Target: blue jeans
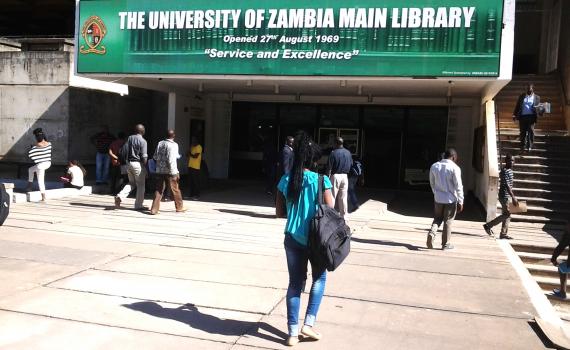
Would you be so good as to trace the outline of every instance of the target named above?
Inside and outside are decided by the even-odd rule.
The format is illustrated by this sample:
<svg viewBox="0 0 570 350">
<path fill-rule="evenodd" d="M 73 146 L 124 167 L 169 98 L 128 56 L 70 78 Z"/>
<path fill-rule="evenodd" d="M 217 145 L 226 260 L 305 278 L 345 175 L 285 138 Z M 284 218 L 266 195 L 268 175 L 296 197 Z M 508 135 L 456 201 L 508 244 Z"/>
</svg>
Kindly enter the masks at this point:
<svg viewBox="0 0 570 350">
<path fill-rule="evenodd" d="M 101 153 L 97 152 L 96 157 L 96 183 L 99 183 L 108 182 L 109 168 L 110 162 L 110 158 L 109 154 Z"/>
<path fill-rule="evenodd" d="M 358 200 L 356 193 L 356 186 L 358 181 L 358 177 L 354 176 L 349 176 L 348 196 L 349 204 L 349 210 L 353 211 L 357 209 L 358 209 L 359 205 Z"/>
<path fill-rule="evenodd" d="M 286 298 L 289 336 L 296 337 L 299 333 L 299 324 L 300 296 L 304 288 L 307 277 L 307 265 L 309 261 L 309 253 L 308 248 L 295 241 L 290 234 L 286 234 L 284 242 L 289 275 L 289 283 Z M 311 264 L 313 281 L 309 297 L 309 301 L 306 313 L 304 324 L 311 327 L 314 325 L 324 292 L 326 281 L 326 269 L 317 267 Z"/>
</svg>

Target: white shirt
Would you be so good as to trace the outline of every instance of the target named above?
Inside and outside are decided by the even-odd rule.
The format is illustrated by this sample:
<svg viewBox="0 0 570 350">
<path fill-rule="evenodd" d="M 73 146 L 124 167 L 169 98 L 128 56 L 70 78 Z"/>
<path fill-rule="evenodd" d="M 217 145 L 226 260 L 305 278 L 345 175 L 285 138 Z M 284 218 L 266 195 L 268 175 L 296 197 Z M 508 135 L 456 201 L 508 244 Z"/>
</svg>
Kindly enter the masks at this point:
<svg viewBox="0 0 570 350">
<path fill-rule="evenodd" d="M 461 177 L 461 170 L 457 164 L 451 160 L 445 159 L 432 164 L 430 171 L 430 183 L 434 196 L 435 203 L 446 204 L 454 203 L 463 204 L 464 198 L 463 187 Z"/>
<path fill-rule="evenodd" d="M 80 167 L 76 166 L 71 166 L 70 168 L 69 166 L 67 173 L 71 175 L 71 185 L 82 187 L 84 186 L 84 176 L 83 172 Z"/>
<path fill-rule="evenodd" d="M 177 159 L 180 157 L 179 152 L 179 148 L 177 143 L 170 139 L 162 140 L 158 145 L 153 158 L 156 162 L 156 174 L 162 174 L 177 175 L 179 172 L 177 166 Z"/>
</svg>

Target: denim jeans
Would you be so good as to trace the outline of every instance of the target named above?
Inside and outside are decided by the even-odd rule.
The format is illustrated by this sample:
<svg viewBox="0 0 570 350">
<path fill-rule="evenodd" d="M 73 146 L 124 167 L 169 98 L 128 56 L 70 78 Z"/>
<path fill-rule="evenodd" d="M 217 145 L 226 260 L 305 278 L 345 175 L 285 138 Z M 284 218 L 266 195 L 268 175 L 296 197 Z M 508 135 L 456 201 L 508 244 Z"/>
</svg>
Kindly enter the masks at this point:
<svg viewBox="0 0 570 350">
<path fill-rule="evenodd" d="M 358 209 L 359 205 L 356 193 L 356 186 L 358 181 L 358 177 L 354 176 L 349 176 L 348 181 L 349 181 L 348 190 L 349 212 Z"/>
<path fill-rule="evenodd" d="M 99 183 L 108 182 L 109 170 L 110 162 L 110 158 L 109 154 L 97 152 L 96 157 L 96 183 Z"/>
<path fill-rule="evenodd" d="M 299 324 L 300 296 L 304 288 L 307 277 L 307 267 L 309 260 L 309 253 L 308 248 L 295 241 L 290 234 L 286 234 L 284 242 L 289 276 L 289 283 L 286 298 L 289 336 L 296 337 L 299 333 Z M 304 324 L 311 327 L 314 325 L 324 292 L 326 281 L 326 269 L 311 265 L 312 269 L 312 276 L 313 280 L 308 302 Z"/>
</svg>

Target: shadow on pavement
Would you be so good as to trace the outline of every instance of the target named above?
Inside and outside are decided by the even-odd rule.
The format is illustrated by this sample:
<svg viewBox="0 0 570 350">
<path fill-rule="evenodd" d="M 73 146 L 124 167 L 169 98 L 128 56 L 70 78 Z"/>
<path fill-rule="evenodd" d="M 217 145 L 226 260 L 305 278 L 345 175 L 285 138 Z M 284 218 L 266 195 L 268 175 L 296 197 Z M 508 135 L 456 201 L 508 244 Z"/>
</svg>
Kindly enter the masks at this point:
<svg viewBox="0 0 570 350">
<path fill-rule="evenodd" d="M 388 210 L 395 213 L 408 216 L 432 218 L 434 209 L 433 196 L 431 192 L 402 191 L 395 194 L 393 199 L 388 202 Z M 467 194 L 465 200 L 464 211 L 456 215 L 456 220 L 463 220 L 484 222 L 485 218 L 485 214 L 478 200 L 473 195 Z"/>
<path fill-rule="evenodd" d="M 173 320 L 184 323 L 193 328 L 212 334 L 216 334 L 228 336 L 241 336 L 247 334 L 267 340 L 275 342 L 282 343 L 287 337 L 286 333 L 264 322 L 254 322 L 229 319 L 223 319 L 200 312 L 196 306 L 192 304 L 186 304 L 177 308 L 165 308 L 154 302 L 138 302 L 130 304 L 121 305 L 132 310 L 141 312 L 156 317 Z M 270 334 L 259 333 L 259 330 L 263 330 Z"/>
<path fill-rule="evenodd" d="M 92 208 L 98 208 L 106 210 L 127 210 L 130 208 L 123 207 L 116 208 L 115 205 L 105 205 L 95 204 L 80 202 L 71 202 L 70 205 L 74 206 L 78 206 Z"/>
<path fill-rule="evenodd" d="M 381 240 L 362 239 L 360 238 L 353 237 L 352 236 L 351 241 L 359 243 L 369 244 L 373 244 L 386 246 L 403 247 L 407 248 L 408 250 L 417 251 L 422 251 L 427 250 L 423 247 L 420 247 L 412 244 L 397 242 Z"/>
<path fill-rule="evenodd" d="M 222 209 L 217 209 L 217 211 L 224 213 L 234 214 L 239 215 L 248 216 L 256 218 L 261 218 L 274 219 L 276 218 L 275 214 L 266 214 L 258 213 L 250 211 L 242 210 Z"/>
</svg>

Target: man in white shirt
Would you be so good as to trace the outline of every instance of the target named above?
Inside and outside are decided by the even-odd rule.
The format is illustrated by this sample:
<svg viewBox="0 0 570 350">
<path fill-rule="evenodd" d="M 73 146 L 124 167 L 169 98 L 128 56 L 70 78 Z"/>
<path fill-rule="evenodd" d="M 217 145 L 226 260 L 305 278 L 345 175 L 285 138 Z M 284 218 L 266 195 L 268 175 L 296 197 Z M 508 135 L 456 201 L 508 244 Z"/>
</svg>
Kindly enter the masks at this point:
<svg viewBox="0 0 570 350">
<path fill-rule="evenodd" d="M 455 149 L 451 148 L 444 153 L 444 159 L 432 165 L 430 171 L 430 185 L 434 194 L 435 210 L 433 223 L 427 237 L 427 248 L 433 249 L 433 241 L 439 227 L 443 222 L 442 250 L 453 249 L 453 247 L 449 242 L 451 238 L 451 232 L 452 224 L 456 214 L 463 211 L 464 196 L 461 175 L 461 170 L 457 164 L 458 156 Z"/>
<path fill-rule="evenodd" d="M 174 141 L 175 133 L 173 130 L 168 130 L 167 138 L 159 143 L 154 154 L 153 159 L 155 160 L 156 172 L 156 184 L 155 197 L 151 209 L 151 214 L 154 215 L 158 214 L 160 208 L 160 204 L 165 187 L 171 191 L 175 204 L 176 212 L 184 212 L 187 210 L 183 206 L 183 202 L 181 192 L 179 188 L 179 180 L 180 178 L 177 166 L 177 161 L 179 157 L 179 145 Z"/>
</svg>

